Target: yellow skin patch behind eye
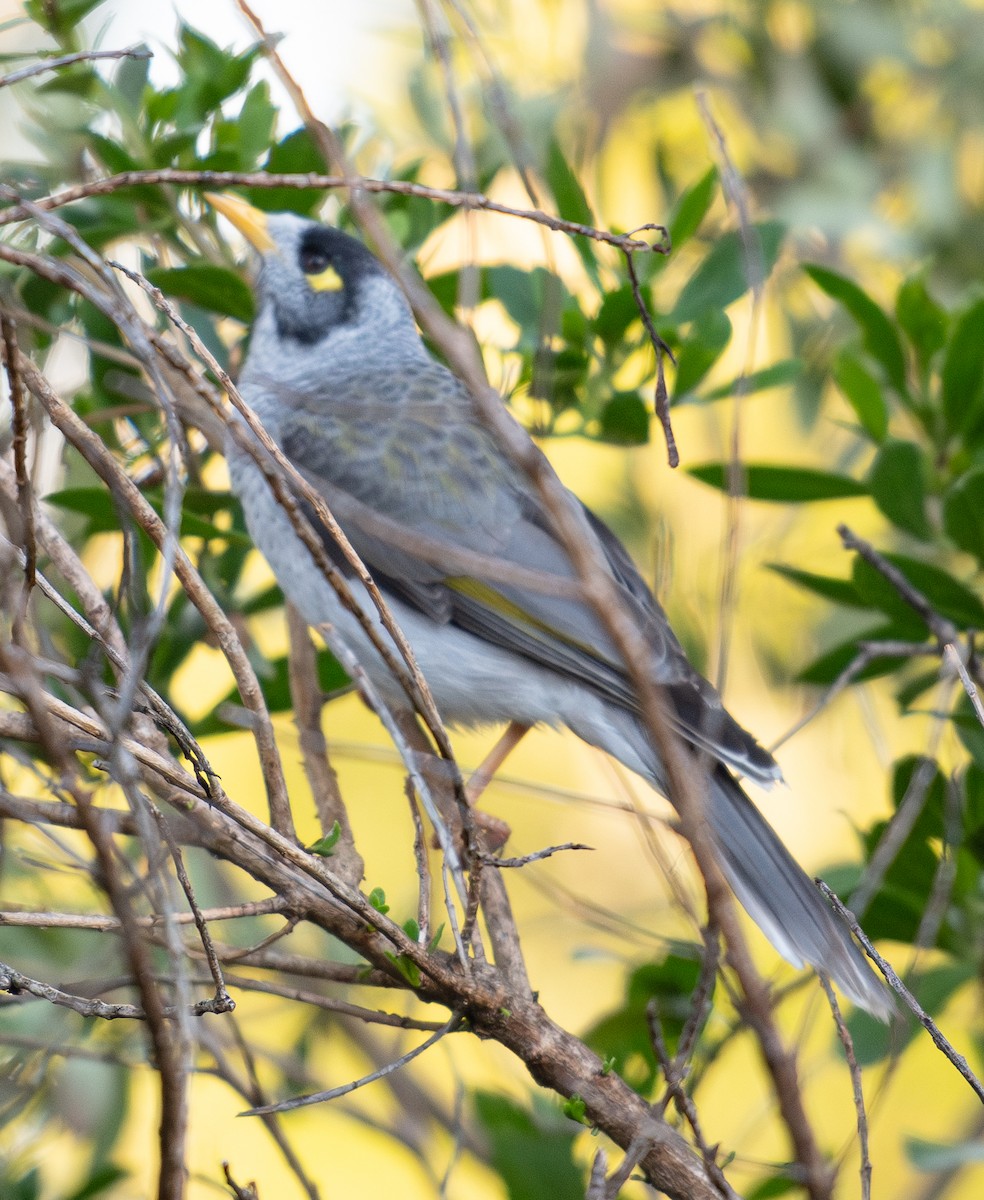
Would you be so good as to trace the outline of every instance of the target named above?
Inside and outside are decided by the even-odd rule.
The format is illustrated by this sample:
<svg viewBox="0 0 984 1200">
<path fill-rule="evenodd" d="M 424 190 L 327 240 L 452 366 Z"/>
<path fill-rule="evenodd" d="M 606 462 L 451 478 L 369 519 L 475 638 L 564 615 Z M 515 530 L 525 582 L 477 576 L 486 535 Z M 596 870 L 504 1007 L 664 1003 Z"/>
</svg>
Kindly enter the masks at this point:
<svg viewBox="0 0 984 1200">
<path fill-rule="evenodd" d="M 332 292 L 342 290 L 344 285 L 340 276 L 334 267 L 329 266 L 317 274 L 306 276 L 307 281 L 312 290 L 319 292 Z"/>
</svg>

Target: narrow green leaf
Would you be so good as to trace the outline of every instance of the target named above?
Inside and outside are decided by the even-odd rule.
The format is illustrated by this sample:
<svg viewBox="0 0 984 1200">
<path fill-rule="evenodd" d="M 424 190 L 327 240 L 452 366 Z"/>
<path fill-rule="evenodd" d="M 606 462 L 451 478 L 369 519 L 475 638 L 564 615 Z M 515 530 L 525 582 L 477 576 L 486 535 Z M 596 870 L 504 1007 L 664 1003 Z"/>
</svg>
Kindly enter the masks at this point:
<svg viewBox="0 0 984 1200">
<path fill-rule="evenodd" d="M 936 565 L 908 556 L 891 554 L 884 557 L 897 568 L 914 588 L 924 596 L 938 613 L 962 628 L 984 628 L 984 605 L 976 592 Z M 908 627 L 919 636 L 925 635 L 927 629 L 915 610 L 903 600 L 892 583 L 861 558 L 856 558 L 852 570 L 853 578 L 859 594 L 866 603 L 879 608 Z"/>
<path fill-rule="evenodd" d="M 898 330 L 882 308 L 854 282 L 824 267 L 817 265 L 806 265 L 804 270 L 824 292 L 843 306 L 859 326 L 866 349 L 882 365 L 890 382 L 901 395 L 906 393 L 906 367 L 905 356 Z"/>
<path fill-rule="evenodd" d="M 675 205 L 667 226 L 670 235 L 672 251 L 676 252 L 696 233 L 711 205 L 717 192 L 718 175 L 716 167 L 712 166 L 696 183 L 679 197 Z"/>
<path fill-rule="evenodd" d="M 838 386 L 854 410 L 865 431 L 878 443 L 884 440 L 888 427 L 888 408 L 879 383 L 865 368 L 855 356 L 845 352 L 839 358 L 834 371 L 834 377 Z"/>
<path fill-rule="evenodd" d="M 953 1143 L 941 1143 L 924 1140 L 916 1137 L 908 1137 L 905 1144 L 907 1157 L 918 1170 L 929 1173 L 954 1172 L 965 1166 L 975 1163 L 984 1163 L 984 1143 L 977 1138 Z"/>
<path fill-rule="evenodd" d="M 806 502 L 845 498 L 866 495 L 867 487 L 850 477 L 815 469 L 766 464 L 744 464 L 745 495 L 753 499 L 777 502 Z M 688 467 L 688 472 L 702 481 L 721 490 L 728 490 L 729 464 L 717 462 Z"/>
<path fill-rule="evenodd" d="M 167 295 L 191 302 L 209 311 L 230 316 L 246 324 L 251 323 L 254 315 L 254 303 L 251 290 L 239 275 L 223 267 L 206 263 L 194 263 L 179 268 L 153 268 L 146 272 L 147 279 Z"/>
<path fill-rule="evenodd" d="M 749 284 L 745 245 L 738 232 L 733 231 L 719 239 L 682 290 L 676 304 L 667 319 L 670 323 L 683 324 L 711 309 L 725 309 L 748 290 Z M 763 278 L 768 278 L 778 256 L 786 231 L 785 225 L 777 220 L 759 224 L 753 227 Z"/>
<path fill-rule="evenodd" d="M 977 467 L 962 475 L 948 490 L 943 499 L 943 520 L 945 531 L 957 546 L 973 555 L 984 565 L 984 467 Z"/>
<path fill-rule="evenodd" d="M 693 323 L 688 336 L 679 347 L 676 354 L 676 367 L 673 385 L 673 403 L 678 403 L 690 395 L 720 358 L 732 335 L 732 325 L 726 313 L 717 309 L 710 309 L 701 314 Z"/>
<path fill-rule="evenodd" d="M 559 215 L 566 220 L 588 225 L 594 225 L 593 213 L 578 179 L 568 162 L 556 138 L 551 138 L 548 150 L 548 158 L 545 172 L 547 181 L 556 201 Z"/>
<path fill-rule="evenodd" d="M 928 539 L 932 532 L 925 511 L 924 458 L 920 447 L 914 443 L 897 439 L 888 439 L 880 447 L 868 476 L 868 483 L 873 497 L 880 510 L 897 526 L 922 539 Z"/>
<path fill-rule="evenodd" d="M 703 403 L 731 397 L 739 394 L 747 396 L 762 391 L 794 383 L 803 375 L 804 365 L 799 359 L 787 359 L 730 381 L 694 398 L 696 402 Z"/>
<path fill-rule="evenodd" d="M 552 137 L 549 144 L 545 176 L 554 197 L 559 215 L 567 220 L 590 226 L 595 224 L 592 211 L 577 176 L 569 164 L 557 140 Z M 572 239 L 572 243 L 590 277 L 600 287 L 594 244 L 588 238 L 577 236 Z"/>
<path fill-rule="evenodd" d="M 941 385 L 943 412 L 949 429 L 953 432 L 963 431 L 975 420 L 984 404 L 984 297 L 968 308 L 957 321 L 946 349 L 942 370 Z"/>
<path fill-rule="evenodd" d="M 807 590 L 839 604 L 852 607 L 867 607 L 866 603 L 858 593 L 853 580 L 825 576 L 779 564 L 767 564 L 769 569 Z"/>
<path fill-rule="evenodd" d="M 896 318 L 912 346 L 921 370 L 927 373 L 933 357 L 945 344 L 948 322 L 947 313 L 930 295 L 922 278 L 914 277 L 901 284 L 896 301 Z"/>
<path fill-rule="evenodd" d="M 858 641 L 875 642 L 880 641 L 885 642 L 911 638 L 912 630 L 894 623 L 861 632 L 827 650 L 799 671 L 796 677 L 798 682 L 826 686 L 831 685 L 858 656 Z M 852 682 L 856 683 L 894 673 L 898 668 L 899 658 L 879 657 L 874 659 L 854 677 Z"/>
</svg>

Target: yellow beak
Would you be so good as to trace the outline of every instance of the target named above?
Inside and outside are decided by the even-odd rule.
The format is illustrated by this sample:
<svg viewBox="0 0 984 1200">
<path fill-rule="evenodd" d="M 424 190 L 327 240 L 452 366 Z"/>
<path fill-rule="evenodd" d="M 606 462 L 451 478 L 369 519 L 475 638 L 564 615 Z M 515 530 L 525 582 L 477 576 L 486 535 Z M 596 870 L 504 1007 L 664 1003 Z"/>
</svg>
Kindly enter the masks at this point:
<svg viewBox="0 0 984 1200">
<path fill-rule="evenodd" d="M 209 192 L 204 194 L 204 199 L 218 212 L 225 217 L 244 235 L 254 248 L 262 254 L 276 251 L 277 247 L 268 230 L 268 215 L 255 207 L 242 198 L 232 194 L 221 194 Z"/>
</svg>

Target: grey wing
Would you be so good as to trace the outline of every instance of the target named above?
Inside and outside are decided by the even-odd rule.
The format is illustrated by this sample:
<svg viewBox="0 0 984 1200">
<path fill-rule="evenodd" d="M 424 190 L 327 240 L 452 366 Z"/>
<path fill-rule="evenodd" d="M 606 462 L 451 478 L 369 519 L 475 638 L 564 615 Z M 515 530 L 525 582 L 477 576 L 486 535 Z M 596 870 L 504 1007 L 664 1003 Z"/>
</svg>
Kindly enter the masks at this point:
<svg viewBox="0 0 984 1200">
<path fill-rule="evenodd" d="M 469 398 L 454 377 L 437 363 L 416 369 L 412 376 L 362 374 L 356 379 L 333 381 L 330 396 L 292 397 L 279 434 L 284 451 L 327 500 L 363 560 L 379 582 L 439 622 L 452 624 L 578 681 L 623 708 L 639 711 L 634 691 L 609 634 L 593 609 L 577 593 L 575 571 L 542 506 L 488 433 L 472 417 Z M 770 782 L 778 776 L 774 761 L 727 713 L 713 687 L 690 665 L 667 619 L 618 538 L 569 492 L 570 509 L 599 547 L 621 597 L 646 635 L 651 676 L 665 687 L 677 730 L 690 742 L 753 777 Z"/>
</svg>

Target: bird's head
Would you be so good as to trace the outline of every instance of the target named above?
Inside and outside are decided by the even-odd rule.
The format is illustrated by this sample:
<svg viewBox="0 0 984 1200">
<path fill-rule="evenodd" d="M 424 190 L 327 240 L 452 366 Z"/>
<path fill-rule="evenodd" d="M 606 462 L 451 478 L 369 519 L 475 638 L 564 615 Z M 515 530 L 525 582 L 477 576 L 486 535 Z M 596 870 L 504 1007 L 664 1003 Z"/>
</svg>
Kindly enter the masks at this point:
<svg viewBox="0 0 984 1200">
<path fill-rule="evenodd" d="M 363 244 L 339 230 L 292 213 L 265 213 L 235 195 L 208 193 L 206 199 L 242 233 L 262 258 L 256 285 L 259 321 L 270 322 L 275 335 L 287 350 L 316 345 L 341 332 L 357 333 L 360 327 L 378 332 L 396 316 L 403 323 L 410 317 L 399 289 L 370 251 Z"/>
</svg>

